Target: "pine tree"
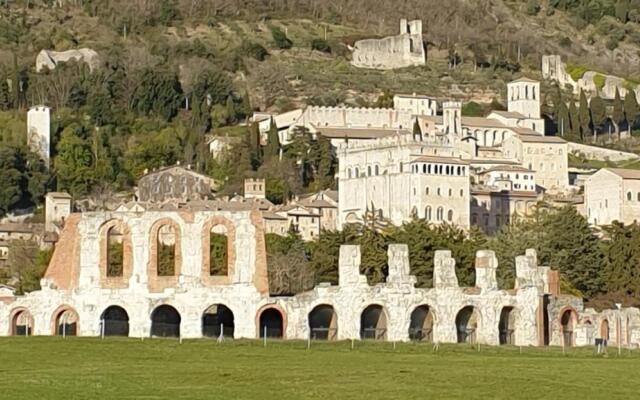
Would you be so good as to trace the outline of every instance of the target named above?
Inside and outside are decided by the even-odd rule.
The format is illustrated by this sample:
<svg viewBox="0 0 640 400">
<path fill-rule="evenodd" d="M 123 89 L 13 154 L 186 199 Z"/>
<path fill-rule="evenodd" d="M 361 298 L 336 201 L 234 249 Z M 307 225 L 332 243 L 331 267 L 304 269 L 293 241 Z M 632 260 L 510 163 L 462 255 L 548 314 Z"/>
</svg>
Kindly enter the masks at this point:
<svg viewBox="0 0 640 400">
<path fill-rule="evenodd" d="M 242 97 L 241 110 L 242 108 L 243 117 L 248 120 L 251 116 L 253 111 L 249 94 L 246 90 Z"/>
<path fill-rule="evenodd" d="M 280 144 L 278 132 L 278 129 L 273 118 L 271 118 L 270 126 L 267 137 L 267 141 L 266 145 L 264 149 L 264 157 L 266 161 L 272 158 L 276 158 L 279 156 L 280 148 Z"/>
<path fill-rule="evenodd" d="M 624 226 L 626 225 L 615 221 L 610 225 L 605 228 L 608 238 L 603 244 L 603 254 L 604 258 L 603 275 L 605 286 L 608 292 L 617 294 L 624 297 L 631 295 L 637 298 L 640 297 L 640 269 L 636 266 L 640 265 L 640 247 L 636 244 L 640 242 L 640 226 L 636 224 Z"/>
<path fill-rule="evenodd" d="M 616 134 L 619 138 L 620 132 L 620 126 L 624 121 L 624 104 L 621 99 L 620 94 L 618 88 L 616 88 L 615 96 L 613 106 L 612 118 L 615 126 Z"/>
</svg>

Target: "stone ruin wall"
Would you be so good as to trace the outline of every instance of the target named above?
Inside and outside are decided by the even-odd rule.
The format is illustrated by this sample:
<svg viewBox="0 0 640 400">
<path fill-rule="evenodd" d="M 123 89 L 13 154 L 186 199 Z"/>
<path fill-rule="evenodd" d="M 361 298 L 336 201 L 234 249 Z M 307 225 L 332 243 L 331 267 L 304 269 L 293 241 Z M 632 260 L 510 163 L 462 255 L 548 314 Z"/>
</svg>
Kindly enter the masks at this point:
<svg viewBox="0 0 640 400">
<path fill-rule="evenodd" d="M 260 218 L 256 211 L 237 213 L 213 211 L 193 213 L 94 213 L 71 218 L 75 223 L 66 225 L 61 240 L 72 245 L 57 247 L 52 264 L 42 282 L 43 289 L 24 296 L 4 297 L 0 303 L 0 335 L 10 334 L 12 316 L 21 310 L 27 310 L 32 316 L 33 335 L 52 335 L 55 331 L 55 317 L 58 311 L 67 307 L 78 313 L 78 334 L 84 336 L 100 336 L 100 315 L 108 306 L 119 305 L 129 314 L 130 337 L 148 337 L 151 325 L 150 316 L 157 305 L 172 305 L 181 315 L 180 336 L 187 338 L 202 338 L 202 314 L 212 304 L 224 304 L 233 311 L 235 323 L 234 338 L 255 338 L 259 336 L 258 317 L 264 309 L 276 309 L 283 315 L 284 339 L 306 339 L 310 333 L 308 315 L 317 305 L 331 305 L 335 311 L 338 340 L 360 339 L 360 314 L 370 305 L 380 305 L 387 321 L 385 339 L 391 341 L 407 341 L 412 312 L 419 306 L 428 305 L 434 320 L 432 341 L 442 343 L 457 343 L 456 316 L 461 309 L 470 305 L 477 310 L 476 342 L 490 345 L 499 345 L 499 322 L 503 307 L 514 307 L 515 345 L 532 346 L 541 345 L 541 300 L 548 291 L 548 267 L 538 267 L 535 251 L 530 250 L 516 259 L 516 290 L 499 290 L 496 278 L 497 260 L 493 251 L 479 251 L 476 257 L 476 285 L 471 288 L 460 287 L 457 280 L 455 262 L 449 251 L 437 251 L 434 258 L 434 287 L 426 289 L 415 288 L 416 279 L 411 274 L 407 245 L 390 245 L 388 252 L 389 273 L 385 283 L 371 286 L 360 272 L 361 255 L 359 246 L 340 246 L 339 286 L 321 284 L 311 291 L 290 297 L 270 297 L 265 290 L 266 272 L 263 233 Z M 568 296 L 551 296 L 547 310 L 551 329 L 550 344 L 559 344 L 562 337 L 561 313 L 570 308 L 576 312 L 575 340 L 578 345 L 588 344 L 593 336 L 593 329 L 602 319 L 619 317 L 624 320 L 625 341 L 637 345 L 640 340 L 640 310 L 634 309 L 599 314 L 590 309 L 584 310 L 581 299 Z M 180 229 L 181 272 L 175 283 L 159 290 L 150 290 L 147 268 L 150 258 L 148 233 L 159 220 L 172 219 Z M 133 266 L 125 287 L 105 287 L 100 275 L 100 227 L 115 218 L 127 224 L 131 241 L 129 250 Z M 201 276 L 202 245 L 201 233 L 212 218 L 227 219 L 233 228 L 234 267 L 228 282 L 209 284 Z M 61 255 L 60 251 L 72 252 L 76 248 L 78 257 Z M 78 279 L 64 277 L 74 270 Z M 73 284 L 64 286 L 65 278 Z"/>
<path fill-rule="evenodd" d="M 36 71 L 41 72 L 45 69 L 52 70 L 56 68 L 57 64 L 61 62 L 68 62 L 71 60 L 78 62 L 82 61 L 87 64 L 92 71 L 98 67 L 100 62 L 98 53 L 92 49 L 86 48 L 79 49 L 76 49 L 59 52 L 51 50 L 42 49 L 36 58 Z"/>
<path fill-rule="evenodd" d="M 544 79 L 557 81 L 563 87 L 569 86 L 573 89 L 574 94 L 578 94 L 582 90 L 589 94 L 594 94 L 599 92 L 600 96 L 606 99 L 614 99 L 617 88 L 622 99 L 625 97 L 629 89 L 623 78 L 611 75 L 603 74 L 593 71 L 588 71 L 584 73 L 583 77 L 576 81 L 567 73 L 565 64 L 559 55 L 546 55 L 542 57 L 542 74 Z M 594 78 L 601 74 L 605 79 L 605 83 L 603 88 L 599 90 L 595 83 Z M 640 98 L 640 85 L 633 89 L 637 98 Z"/>
<path fill-rule="evenodd" d="M 400 34 L 395 36 L 391 36 L 380 39 L 368 39 L 357 41 L 354 45 L 351 65 L 362 68 L 383 69 L 392 69 L 424 65 L 426 64 L 426 56 L 422 34 L 422 22 L 418 20 L 408 22 L 405 20 L 400 20 Z"/>
</svg>

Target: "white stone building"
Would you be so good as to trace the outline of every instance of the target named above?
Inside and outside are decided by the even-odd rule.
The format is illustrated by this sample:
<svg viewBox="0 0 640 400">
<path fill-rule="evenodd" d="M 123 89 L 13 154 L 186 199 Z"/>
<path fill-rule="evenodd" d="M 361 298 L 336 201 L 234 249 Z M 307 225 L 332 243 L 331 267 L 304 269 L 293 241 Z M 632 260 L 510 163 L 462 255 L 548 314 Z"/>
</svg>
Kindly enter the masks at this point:
<svg viewBox="0 0 640 400">
<path fill-rule="evenodd" d="M 0 335 L 132 336 L 136 337 L 179 336 L 185 338 L 217 337 L 222 333 L 228 338 L 281 337 L 287 339 L 327 339 L 331 340 L 370 339 L 397 341 L 419 340 L 446 343 L 466 342 L 493 345 L 588 345 L 597 335 L 607 334 L 611 343 L 637 345 L 640 341 L 640 313 L 638 309 L 609 310 L 599 314 L 583 307 L 581 299 L 559 294 L 558 273 L 538 266 L 535 251 L 530 251 L 516 259 L 516 281 L 514 290 L 499 290 L 496 278 L 497 261 L 492 251 L 480 251 L 475 258 L 476 282 L 473 288 L 458 287 L 454 262 L 449 251 L 437 251 L 434 258 L 434 284 L 432 288 L 416 288 L 406 245 L 390 245 L 389 252 L 387 282 L 371 286 L 360 272 L 360 250 L 358 246 L 341 246 L 338 286 L 323 284 L 310 291 L 289 297 L 270 297 L 268 289 L 268 279 L 262 219 L 258 210 L 228 209 L 216 202 L 198 202 L 183 208 L 168 209 L 142 204 L 123 206 L 116 211 L 73 214 L 68 217 L 50 264 L 41 283 L 42 290 L 22 296 L 15 296 L 9 287 L 0 288 Z M 597 332 L 596 326 L 614 326 L 613 334 L 607 328 Z"/>
<path fill-rule="evenodd" d="M 64 224 L 64 220 L 72 213 L 71 196 L 65 192 L 48 192 L 45 197 L 45 230 L 48 232 L 53 232 L 58 233 L 61 228 Z"/>
<path fill-rule="evenodd" d="M 608 225 L 615 221 L 629 224 L 640 221 L 640 171 L 635 170 L 612 168 L 604 168 L 587 178 L 585 183 L 584 192 L 585 207 L 588 220 L 592 225 Z"/>
<path fill-rule="evenodd" d="M 438 109 L 437 98 L 426 96 L 414 93 L 410 95 L 402 94 L 396 94 L 393 98 L 394 106 L 393 108 L 397 110 L 409 112 L 415 116 L 436 116 Z"/>
</svg>

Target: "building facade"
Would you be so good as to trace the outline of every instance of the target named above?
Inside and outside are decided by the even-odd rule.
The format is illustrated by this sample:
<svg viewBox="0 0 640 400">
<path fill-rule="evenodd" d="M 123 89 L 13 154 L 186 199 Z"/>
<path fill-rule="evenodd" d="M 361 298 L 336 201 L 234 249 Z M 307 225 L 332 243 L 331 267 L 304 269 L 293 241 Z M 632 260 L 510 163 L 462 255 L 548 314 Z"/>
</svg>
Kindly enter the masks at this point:
<svg viewBox="0 0 640 400">
<path fill-rule="evenodd" d="M 628 224 L 640 221 L 640 171 L 635 170 L 612 168 L 603 168 L 589 177 L 585 183 L 584 191 L 585 209 L 589 223 L 596 225 L 608 225 L 615 221 Z"/>
</svg>

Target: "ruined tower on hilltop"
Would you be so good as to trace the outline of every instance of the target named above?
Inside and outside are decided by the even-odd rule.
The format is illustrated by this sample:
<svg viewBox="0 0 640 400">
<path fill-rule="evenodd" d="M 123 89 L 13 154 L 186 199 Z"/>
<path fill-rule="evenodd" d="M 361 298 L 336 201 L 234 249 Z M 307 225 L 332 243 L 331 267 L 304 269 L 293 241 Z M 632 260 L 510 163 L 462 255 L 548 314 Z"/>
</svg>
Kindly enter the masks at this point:
<svg viewBox="0 0 640 400">
<path fill-rule="evenodd" d="M 400 22 L 400 34 L 395 36 L 386 37 L 382 39 L 368 39 L 355 42 L 353 53 L 352 65 L 363 68 L 384 69 L 393 69 L 426 64 L 426 55 L 422 35 L 422 21 L 418 20 L 408 21 L 404 18 Z"/>
</svg>

